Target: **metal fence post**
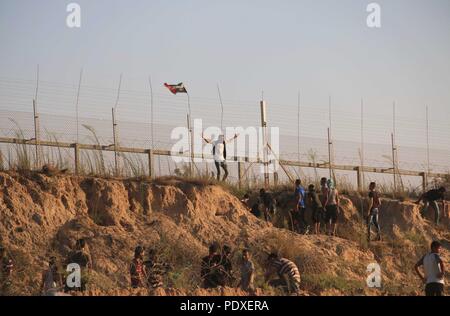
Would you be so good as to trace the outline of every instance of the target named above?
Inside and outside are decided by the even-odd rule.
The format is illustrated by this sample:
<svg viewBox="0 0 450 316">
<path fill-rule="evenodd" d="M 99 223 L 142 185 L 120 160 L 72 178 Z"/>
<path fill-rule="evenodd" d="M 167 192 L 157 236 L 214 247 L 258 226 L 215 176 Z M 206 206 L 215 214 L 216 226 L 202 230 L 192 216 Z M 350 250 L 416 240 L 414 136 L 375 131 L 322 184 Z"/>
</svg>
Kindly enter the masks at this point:
<svg viewBox="0 0 450 316">
<path fill-rule="evenodd" d="M 152 179 L 154 176 L 154 153 L 152 149 L 150 149 L 147 151 L 148 157 L 148 161 L 149 173 L 149 177 Z"/>
<path fill-rule="evenodd" d="M 243 162 L 241 158 L 238 158 L 238 185 L 240 190 L 242 187 L 242 181 L 244 170 L 243 166 Z"/>
<path fill-rule="evenodd" d="M 426 192 L 428 185 L 427 172 L 424 172 L 420 173 L 420 174 L 422 178 L 422 183 L 423 191 Z"/>
<path fill-rule="evenodd" d="M 356 166 L 358 167 L 355 167 L 355 169 L 357 173 L 357 188 L 359 192 L 362 192 L 363 188 L 362 177 L 361 167 L 360 166 Z"/>
<path fill-rule="evenodd" d="M 80 165 L 79 144 L 77 143 L 75 143 L 73 147 L 74 147 L 74 152 L 75 174 L 78 175 L 79 175 L 80 171 L 79 169 Z"/>
</svg>

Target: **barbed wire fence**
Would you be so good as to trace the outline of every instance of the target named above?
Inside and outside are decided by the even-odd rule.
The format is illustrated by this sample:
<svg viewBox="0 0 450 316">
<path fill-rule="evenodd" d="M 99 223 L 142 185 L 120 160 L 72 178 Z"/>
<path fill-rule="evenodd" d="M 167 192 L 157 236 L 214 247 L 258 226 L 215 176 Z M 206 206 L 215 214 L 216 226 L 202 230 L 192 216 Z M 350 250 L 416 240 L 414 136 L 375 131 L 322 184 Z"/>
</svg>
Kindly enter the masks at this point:
<svg viewBox="0 0 450 316">
<path fill-rule="evenodd" d="M 39 140 L 66 143 L 90 144 L 100 146 L 114 146 L 113 124 L 109 110 L 118 103 L 115 123 L 120 131 L 118 142 L 122 147 L 170 150 L 174 143 L 170 136 L 173 128 L 185 125 L 185 101 L 167 94 L 121 89 L 119 101 L 116 89 L 96 87 L 82 84 L 80 75 L 80 82 L 73 84 L 40 81 L 9 78 L 0 78 L 0 137 L 32 140 L 36 139 L 35 120 L 36 115 L 39 123 Z M 410 170 L 425 173 L 448 173 L 449 141 L 450 132 L 449 125 L 444 121 L 435 120 L 429 124 L 428 108 L 423 120 L 394 114 L 392 118 L 376 114 L 370 114 L 370 119 L 365 118 L 362 104 L 360 113 L 334 110 L 330 98 L 329 109 L 317 106 L 291 105 L 269 102 L 268 117 L 269 125 L 280 127 L 280 148 L 279 159 L 297 161 L 331 167 L 335 165 L 369 166 L 383 170 L 393 169 L 393 176 L 385 177 L 386 182 L 402 179 L 399 170 Z M 222 100 L 226 108 L 224 118 L 220 116 L 219 99 L 192 96 L 193 117 L 202 118 L 204 126 L 259 126 L 258 100 Z M 2 168 L 15 168 L 19 154 L 28 153 L 26 161 L 33 168 L 40 155 L 44 158 L 42 162 L 51 163 L 74 170 L 74 150 L 41 146 L 39 151 L 33 152 L 30 145 L 13 147 L 9 144 L 0 144 Z M 80 163 L 85 173 L 106 173 L 114 169 L 114 153 L 97 150 L 80 150 Z M 130 176 L 150 173 L 150 166 L 144 153 L 118 153 L 123 175 Z M 186 164 L 177 164 L 168 156 L 156 155 L 153 162 L 156 176 L 185 173 Z M 244 171 L 248 181 L 260 185 L 262 176 L 257 164 L 243 161 L 241 167 L 231 168 L 230 181 L 237 181 Z M 280 170 L 280 182 L 289 178 L 289 173 L 296 177 L 314 177 L 325 174 L 326 169 L 286 166 L 286 174 Z M 197 163 L 197 171 L 205 175 L 210 175 L 210 161 Z M 363 183 L 377 177 L 373 174 L 363 172 Z M 407 136 L 422 129 L 423 138 Z M 326 132 L 332 126 L 331 140 L 327 140 Z M 37 112 L 33 113 L 33 102 L 37 97 Z M 355 177 L 344 171 L 343 178 Z M 390 120 L 393 124 L 392 130 L 386 126 Z M 328 141 L 332 144 L 329 156 Z M 151 110 L 150 101 L 156 105 Z M 383 140 L 378 143 L 367 140 Z M 301 136 L 299 140 L 296 130 Z M 392 143 L 388 141 L 392 135 Z"/>
</svg>

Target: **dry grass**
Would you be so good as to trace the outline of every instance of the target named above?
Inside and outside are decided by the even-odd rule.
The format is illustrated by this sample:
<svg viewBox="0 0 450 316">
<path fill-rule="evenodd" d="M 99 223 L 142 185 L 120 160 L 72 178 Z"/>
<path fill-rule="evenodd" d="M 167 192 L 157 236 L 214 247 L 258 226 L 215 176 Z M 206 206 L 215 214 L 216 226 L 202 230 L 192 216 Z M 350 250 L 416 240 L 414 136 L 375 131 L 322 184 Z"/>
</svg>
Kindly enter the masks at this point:
<svg viewBox="0 0 450 316">
<path fill-rule="evenodd" d="M 97 150 L 85 155 L 85 160 L 84 160 L 87 164 L 88 169 L 87 170 L 88 174 L 93 175 L 107 175 L 104 156 L 102 150 Z M 91 139 L 96 145 L 101 146 L 100 140 L 99 139 L 94 128 L 88 125 L 81 125 L 91 133 Z M 85 165 L 81 164 L 81 169 L 83 172 L 80 173 L 86 173 Z"/>
<path fill-rule="evenodd" d="M 100 150 L 80 150 L 80 163 L 79 174 L 92 176 L 109 177 L 113 176 L 123 178 L 148 178 L 148 164 L 147 157 L 142 154 L 131 154 L 119 153 L 118 173 L 116 173 L 114 162 L 106 162 L 104 151 Z M 245 178 L 244 184 L 240 187 L 234 181 L 222 182 L 216 181 L 208 168 L 204 169 L 193 167 L 193 173 L 187 163 L 177 165 L 173 171 L 168 164 L 169 173 L 179 179 L 195 185 L 206 185 L 217 184 L 222 186 L 240 198 L 247 192 L 251 192 L 264 186 L 263 180 L 260 175 L 254 172 L 254 168 L 250 168 Z M 32 170 L 36 161 L 34 145 L 20 144 L 8 145 L 5 153 L 0 150 L 0 170 Z M 43 145 L 40 149 L 41 163 L 54 166 L 59 169 L 70 168 L 73 164 L 72 150 L 68 149 L 55 148 L 47 149 Z M 394 188 L 392 184 L 378 183 L 378 188 L 384 197 L 390 198 L 394 197 L 402 201 L 416 198 L 421 190 L 416 187 L 405 187 L 401 181 L 394 195 Z M 355 184 L 347 175 L 335 174 L 337 189 L 344 195 L 365 194 L 365 187 L 362 192 L 358 192 Z M 318 170 L 314 167 L 314 176 L 309 176 L 294 168 L 295 176 L 301 179 L 306 188 L 310 183 L 318 187 L 320 178 Z M 278 182 L 277 186 L 272 185 L 271 190 L 275 192 L 289 192 L 293 190 L 293 185 L 289 180 Z M 87 125 L 82 125 L 90 134 L 90 141 L 101 148 L 101 142 L 94 127 Z M 308 159 L 313 163 L 327 163 L 318 159 L 317 152 L 311 149 L 308 153 Z M 16 138 L 25 139 L 24 131 L 20 127 L 16 121 L 10 119 L 16 126 Z M 59 143 L 57 135 L 47 132 L 47 137 L 54 142 Z M 440 179 L 439 184 L 450 185 L 450 173 L 446 178 Z M 170 176 L 154 180 L 158 182 L 169 181 Z M 429 185 L 435 187 L 438 183 Z"/>
<path fill-rule="evenodd" d="M 8 155 L 9 163 L 9 168 L 14 170 L 31 170 L 32 168 L 31 147 L 25 144 L 13 144 L 13 150 L 15 154 L 14 159 L 12 155 Z M 23 131 L 19 125 L 14 119 L 9 119 L 16 125 L 15 138 L 20 139 L 26 139 Z"/>
</svg>

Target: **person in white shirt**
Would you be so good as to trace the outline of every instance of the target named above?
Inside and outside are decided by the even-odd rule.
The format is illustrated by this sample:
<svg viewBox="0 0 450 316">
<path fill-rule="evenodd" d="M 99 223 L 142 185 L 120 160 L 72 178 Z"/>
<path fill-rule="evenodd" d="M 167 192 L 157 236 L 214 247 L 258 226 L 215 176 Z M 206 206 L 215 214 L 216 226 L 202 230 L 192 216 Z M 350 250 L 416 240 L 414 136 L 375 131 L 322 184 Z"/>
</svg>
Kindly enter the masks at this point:
<svg viewBox="0 0 450 316">
<path fill-rule="evenodd" d="M 215 164 L 217 171 L 217 180 L 220 181 L 221 167 L 224 171 L 224 175 L 222 181 L 225 181 L 229 173 L 227 168 L 226 159 L 226 144 L 236 139 L 240 135 L 236 134 L 228 140 L 225 139 L 224 135 L 219 135 L 217 140 L 213 141 L 202 136 L 205 142 L 212 144 L 213 148 L 213 155 Z"/>
<path fill-rule="evenodd" d="M 425 255 L 416 263 L 415 267 L 415 271 L 422 281 L 426 284 L 425 288 L 425 292 L 426 296 L 443 296 L 444 288 L 444 279 L 445 271 L 444 264 L 439 254 L 441 248 L 441 244 L 437 241 L 433 241 L 431 244 L 431 251 Z M 425 274 L 424 276 L 419 269 L 420 266 L 424 266 L 423 267 Z"/>
</svg>

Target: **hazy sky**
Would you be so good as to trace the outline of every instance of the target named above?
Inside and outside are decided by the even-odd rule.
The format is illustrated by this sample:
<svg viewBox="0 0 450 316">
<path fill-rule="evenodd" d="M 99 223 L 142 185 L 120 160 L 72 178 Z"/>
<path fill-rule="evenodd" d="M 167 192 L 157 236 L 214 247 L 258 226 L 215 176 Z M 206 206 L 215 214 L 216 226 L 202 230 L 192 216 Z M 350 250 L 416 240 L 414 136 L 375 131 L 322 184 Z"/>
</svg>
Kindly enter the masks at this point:
<svg viewBox="0 0 450 316">
<path fill-rule="evenodd" d="M 0 79 L 16 78 L 34 80 L 38 63 L 42 81 L 77 84 L 80 68 L 84 68 L 83 85 L 117 89 L 119 74 L 123 73 L 123 89 L 148 91 L 147 77 L 151 74 L 157 95 L 170 97 L 162 86 L 163 82 L 177 83 L 183 81 L 191 92 L 194 116 L 201 117 L 203 113 L 214 114 L 217 109 L 217 82 L 225 100 L 237 100 L 228 109 L 228 120 L 233 117 L 230 109 L 242 109 L 246 115 L 236 115 L 236 120 L 252 114 L 258 119 L 258 103 L 263 89 L 273 115 L 273 122 L 296 134 L 297 94 L 301 89 L 301 103 L 311 114 L 327 119 L 328 94 L 332 95 L 333 111 L 340 120 L 334 130 L 344 138 L 354 136 L 359 116 L 360 98 L 364 96 L 367 122 L 376 117 L 378 122 L 367 132 L 372 141 L 388 142 L 386 135 L 377 134 L 376 129 L 389 132 L 393 100 L 397 102 L 397 112 L 405 127 L 403 137 L 409 146 L 417 142 L 423 145 L 423 120 L 425 104 L 429 104 L 433 130 L 432 139 L 435 147 L 446 146 L 450 135 L 450 0 L 401 0 L 375 1 L 381 5 L 381 29 L 368 28 L 366 7 L 371 1 L 354 0 L 336 1 L 317 0 L 303 1 L 229 1 L 193 0 L 149 1 L 77 0 L 81 7 L 81 29 L 71 29 L 66 26 L 66 6 L 70 1 L 0 0 Z M 111 103 L 92 106 L 86 102 L 80 108 L 102 111 L 109 117 Z M 130 119 L 142 117 L 138 106 L 130 103 Z M 2 102 L 1 109 L 15 110 L 21 107 Z M 355 122 L 345 121 L 345 113 L 354 113 Z M 64 105 L 54 106 L 54 111 L 69 111 Z M 176 96 L 173 100 L 182 104 L 182 96 Z M 49 112 L 51 103 L 40 107 Z M 319 129 L 313 123 L 306 131 Z M 170 120 L 175 111 L 171 111 L 165 119 Z M 181 125 L 184 121 L 182 116 L 176 116 Z M 302 117 L 306 125 L 309 117 Z M 165 105 L 163 98 L 158 106 Z M 417 122 L 408 127 L 408 122 Z M 325 126 L 320 133 L 324 136 Z M 213 105 L 214 111 L 208 112 Z"/>
</svg>

